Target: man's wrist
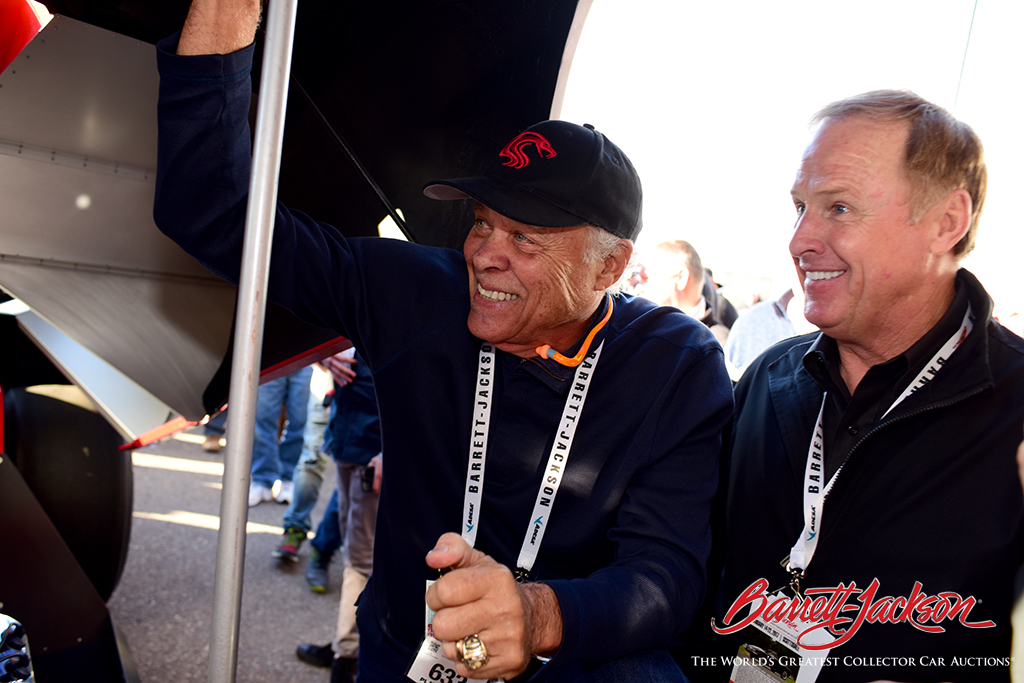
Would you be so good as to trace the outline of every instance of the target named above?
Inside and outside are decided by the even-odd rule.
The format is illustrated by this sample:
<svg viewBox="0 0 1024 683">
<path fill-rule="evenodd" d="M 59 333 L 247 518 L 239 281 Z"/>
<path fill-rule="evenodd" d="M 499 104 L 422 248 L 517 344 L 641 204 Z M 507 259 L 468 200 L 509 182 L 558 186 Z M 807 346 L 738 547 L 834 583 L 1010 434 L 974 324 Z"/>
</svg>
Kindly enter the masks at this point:
<svg viewBox="0 0 1024 683">
<path fill-rule="evenodd" d="M 248 46 L 252 43 L 261 18 L 261 0 L 196 0 L 191 5 L 182 30 L 177 49 L 177 55 L 188 55 L 229 54 Z"/>
<path fill-rule="evenodd" d="M 527 611 L 527 624 L 529 631 L 529 654 L 551 655 L 560 647 L 562 636 L 562 616 L 559 602 L 553 589 L 545 583 L 527 583 L 522 585 Z"/>
</svg>

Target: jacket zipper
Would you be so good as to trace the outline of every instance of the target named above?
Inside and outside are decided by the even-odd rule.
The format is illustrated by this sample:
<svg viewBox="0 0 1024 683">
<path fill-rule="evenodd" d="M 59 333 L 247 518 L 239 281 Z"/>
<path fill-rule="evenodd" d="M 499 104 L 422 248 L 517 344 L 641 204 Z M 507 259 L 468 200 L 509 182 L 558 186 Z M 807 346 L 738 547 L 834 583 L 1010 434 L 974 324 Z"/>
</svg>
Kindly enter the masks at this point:
<svg viewBox="0 0 1024 683">
<path fill-rule="evenodd" d="M 834 485 L 846 464 L 860 446 L 874 434 L 892 425 L 928 412 L 952 406 L 969 399 L 990 389 L 992 385 L 986 384 L 970 392 L 959 396 L 951 400 L 940 403 L 931 404 L 901 415 L 896 416 L 889 420 L 877 425 L 866 433 L 850 450 L 844 462 L 836 472 L 833 478 L 832 487 Z M 798 574 L 788 569 L 789 556 L 783 561 L 783 565 L 792 575 L 791 587 L 794 586 L 802 597 L 801 583 L 805 582 L 808 567 Z M 822 508 L 828 498 L 827 494 L 822 503 Z"/>
</svg>

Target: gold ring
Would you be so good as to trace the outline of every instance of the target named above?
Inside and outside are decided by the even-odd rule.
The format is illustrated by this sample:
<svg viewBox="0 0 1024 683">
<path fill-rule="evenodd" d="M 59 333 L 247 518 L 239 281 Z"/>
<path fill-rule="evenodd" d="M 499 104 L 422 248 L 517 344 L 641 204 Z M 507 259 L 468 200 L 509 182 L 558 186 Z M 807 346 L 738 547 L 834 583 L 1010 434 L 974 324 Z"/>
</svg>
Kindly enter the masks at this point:
<svg viewBox="0 0 1024 683">
<path fill-rule="evenodd" d="M 457 655 L 459 660 L 464 663 L 469 670 L 474 671 L 486 665 L 489 659 L 486 648 L 478 635 L 474 634 L 466 637 L 456 642 Z"/>
</svg>

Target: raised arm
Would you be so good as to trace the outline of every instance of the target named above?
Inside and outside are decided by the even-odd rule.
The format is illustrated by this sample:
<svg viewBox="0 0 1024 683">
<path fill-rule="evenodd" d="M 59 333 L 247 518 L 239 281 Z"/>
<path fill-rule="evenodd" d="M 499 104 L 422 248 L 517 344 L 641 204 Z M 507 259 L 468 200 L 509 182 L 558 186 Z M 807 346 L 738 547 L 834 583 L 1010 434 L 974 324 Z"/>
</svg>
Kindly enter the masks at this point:
<svg viewBox="0 0 1024 683">
<path fill-rule="evenodd" d="M 236 51 L 252 43 L 260 18 L 261 5 L 260 0 L 193 0 L 183 27 L 177 50 L 178 55 L 227 54 Z"/>
</svg>

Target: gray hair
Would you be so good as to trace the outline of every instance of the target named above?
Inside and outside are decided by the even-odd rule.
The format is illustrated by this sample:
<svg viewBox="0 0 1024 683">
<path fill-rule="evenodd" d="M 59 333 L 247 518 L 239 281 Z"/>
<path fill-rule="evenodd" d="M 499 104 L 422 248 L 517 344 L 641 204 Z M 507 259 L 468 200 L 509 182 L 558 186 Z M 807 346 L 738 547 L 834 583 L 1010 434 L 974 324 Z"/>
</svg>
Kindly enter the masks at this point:
<svg viewBox="0 0 1024 683">
<path fill-rule="evenodd" d="M 631 240 L 619 237 L 604 229 L 594 225 L 587 225 L 589 238 L 582 254 L 582 263 L 587 264 L 603 261 L 614 253 L 621 244 L 634 244 Z M 622 276 L 605 291 L 616 296 L 622 292 L 624 283 L 631 271 L 632 259 L 624 270 Z"/>
</svg>

